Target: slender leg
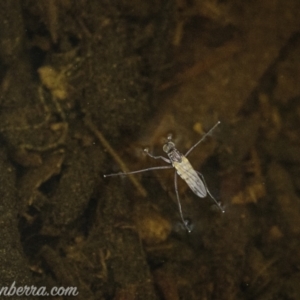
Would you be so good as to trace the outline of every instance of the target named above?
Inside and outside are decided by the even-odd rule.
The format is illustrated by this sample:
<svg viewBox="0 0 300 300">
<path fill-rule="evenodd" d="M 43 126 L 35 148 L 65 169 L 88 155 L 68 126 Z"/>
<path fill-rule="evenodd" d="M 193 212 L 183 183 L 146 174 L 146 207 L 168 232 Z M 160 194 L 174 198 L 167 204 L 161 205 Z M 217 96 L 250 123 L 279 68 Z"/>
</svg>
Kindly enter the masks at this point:
<svg viewBox="0 0 300 300">
<path fill-rule="evenodd" d="M 185 155 L 187 157 L 195 147 L 197 147 L 206 137 L 208 135 L 220 124 L 220 121 L 218 121 L 203 137 L 194 145 L 189 149 Z"/>
<path fill-rule="evenodd" d="M 200 172 L 196 171 L 197 173 L 201 178 L 205 186 L 206 190 L 209 195 L 214 201 L 219 208 L 222 212 L 223 214 L 225 211 L 220 204 L 213 196 L 208 189 L 208 188 L 203 175 Z"/>
<path fill-rule="evenodd" d="M 133 174 L 149 171 L 161 169 L 169 169 L 174 167 L 172 166 L 160 166 L 158 167 L 153 167 L 145 169 L 129 172 L 123 172 L 115 173 L 111 174 L 103 175 L 103 177 L 120 176 L 124 175 Z"/>
<path fill-rule="evenodd" d="M 177 184 L 177 172 L 175 171 L 174 181 L 176 197 L 177 197 L 177 201 L 180 215 L 181 218 L 184 226 L 189 233 L 191 232 L 191 230 L 188 226 L 186 221 L 184 220 L 181 204 L 180 200 L 179 195 Z"/>
<path fill-rule="evenodd" d="M 150 157 L 154 159 L 161 159 L 170 164 L 171 162 L 170 160 L 162 156 L 155 156 L 149 153 L 148 151 L 149 151 L 147 147 L 145 150 L 144 148 L 144 152 Z"/>
</svg>

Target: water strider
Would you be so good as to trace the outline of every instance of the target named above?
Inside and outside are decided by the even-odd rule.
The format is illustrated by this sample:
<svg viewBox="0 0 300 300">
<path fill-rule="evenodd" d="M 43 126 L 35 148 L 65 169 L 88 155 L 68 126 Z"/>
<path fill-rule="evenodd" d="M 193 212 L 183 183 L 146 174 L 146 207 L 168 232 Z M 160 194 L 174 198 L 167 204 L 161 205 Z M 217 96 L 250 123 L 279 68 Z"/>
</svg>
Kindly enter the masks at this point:
<svg viewBox="0 0 300 300">
<path fill-rule="evenodd" d="M 172 141 L 172 137 L 173 136 L 169 135 L 166 142 L 163 147 L 163 151 L 168 154 L 169 159 L 162 156 L 154 156 L 148 152 L 148 148 L 144 149 L 144 150 L 149 157 L 156 159 L 161 159 L 172 165 L 165 166 L 153 167 L 145 169 L 130 172 L 122 173 L 123 172 L 105 175 L 104 177 L 125 175 L 139 173 L 154 170 L 175 168 L 175 174 L 174 178 L 175 190 L 176 195 L 179 209 L 180 216 L 184 225 L 188 232 L 192 232 L 188 225 L 187 221 L 184 219 L 180 200 L 178 191 L 177 182 L 177 174 L 187 183 L 190 188 L 198 197 L 203 198 L 207 196 L 207 193 L 211 197 L 223 213 L 225 212 L 221 205 L 217 201 L 212 195 L 208 189 L 203 175 L 199 172 L 194 169 L 187 158 L 187 157 L 195 147 L 199 145 L 205 138 L 208 135 L 221 123 L 218 121 L 198 142 L 189 149 L 185 155 L 184 155 L 177 150 L 174 143 Z"/>
</svg>

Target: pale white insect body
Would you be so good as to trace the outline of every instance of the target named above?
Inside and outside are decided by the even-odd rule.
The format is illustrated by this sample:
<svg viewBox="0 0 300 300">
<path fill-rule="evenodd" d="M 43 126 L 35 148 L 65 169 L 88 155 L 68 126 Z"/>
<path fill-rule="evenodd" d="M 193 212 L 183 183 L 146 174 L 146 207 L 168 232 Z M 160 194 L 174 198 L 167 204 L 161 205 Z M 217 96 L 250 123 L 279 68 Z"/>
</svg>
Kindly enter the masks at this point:
<svg viewBox="0 0 300 300">
<path fill-rule="evenodd" d="M 184 155 L 177 150 L 174 143 L 172 141 L 172 136 L 170 135 L 168 136 L 168 140 L 163 147 L 163 151 L 168 155 L 169 159 L 162 156 L 154 156 L 148 152 L 148 149 L 144 149 L 147 155 L 155 159 L 161 159 L 172 165 L 165 166 L 155 167 L 124 173 L 118 173 L 114 174 L 104 175 L 104 177 L 125 175 L 139 173 L 152 170 L 163 169 L 175 168 L 175 173 L 174 180 L 175 190 L 180 216 L 184 225 L 188 232 L 192 232 L 183 216 L 178 190 L 177 183 L 177 174 L 187 183 L 190 188 L 198 197 L 203 198 L 207 196 L 207 193 L 211 197 L 224 214 L 224 210 L 221 206 L 212 195 L 208 189 L 204 178 L 202 174 L 194 169 L 187 158 L 187 157 L 195 147 L 199 145 L 205 138 L 208 135 L 220 124 L 220 120 L 193 146 L 189 149 L 187 153 Z"/>
<path fill-rule="evenodd" d="M 201 198 L 203 198 L 207 196 L 207 192 L 205 186 L 203 182 L 186 157 L 182 156 L 181 161 L 182 162 L 173 162 L 173 165 L 176 170 L 178 175 L 187 183 L 190 188 L 195 194 Z"/>
</svg>

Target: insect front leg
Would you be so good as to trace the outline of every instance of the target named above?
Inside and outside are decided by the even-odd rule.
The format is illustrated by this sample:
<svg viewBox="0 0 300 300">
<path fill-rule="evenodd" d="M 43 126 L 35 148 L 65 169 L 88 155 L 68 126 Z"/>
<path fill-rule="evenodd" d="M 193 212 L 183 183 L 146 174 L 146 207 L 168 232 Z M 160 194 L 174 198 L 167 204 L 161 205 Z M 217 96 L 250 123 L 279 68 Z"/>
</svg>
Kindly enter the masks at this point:
<svg viewBox="0 0 300 300">
<path fill-rule="evenodd" d="M 171 161 L 168 159 L 162 156 L 155 156 L 149 153 L 149 149 L 147 148 L 145 148 L 144 151 L 148 156 L 154 159 L 161 159 L 170 164 L 171 164 Z"/>
</svg>

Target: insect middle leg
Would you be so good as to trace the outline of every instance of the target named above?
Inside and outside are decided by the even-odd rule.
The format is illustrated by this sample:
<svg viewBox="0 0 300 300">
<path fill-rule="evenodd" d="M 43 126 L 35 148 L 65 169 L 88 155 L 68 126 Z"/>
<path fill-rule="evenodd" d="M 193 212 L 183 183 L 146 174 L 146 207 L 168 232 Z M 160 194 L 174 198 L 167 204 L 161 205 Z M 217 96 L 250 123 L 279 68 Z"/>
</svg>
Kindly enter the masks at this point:
<svg viewBox="0 0 300 300">
<path fill-rule="evenodd" d="M 211 133 L 220 123 L 220 121 L 219 121 L 205 134 L 204 135 L 201 139 L 188 150 L 185 155 L 187 157 L 195 147 L 196 147 Z"/>
<path fill-rule="evenodd" d="M 104 177 L 119 176 L 133 174 L 145 172 L 154 170 L 163 169 L 169 169 L 174 167 L 170 165 L 171 166 L 165 166 L 153 167 L 139 170 L 130 172 L 122 172 L 110 174 L 106 174 L 102 176 Z"/>
<path fill-rule="evenodd" d="M 187 221 L 184 219 L 182 209 L 180 200 L 179 195 L 177 183 L 177 172 L 175 171 L 174 179 L 175 191 L 178 205 L 180 216 L 184 226 L 189 233 L 191 232 L 191 228 L 189 228 L 188 224 L 187 226 Z"/>
</svg>

